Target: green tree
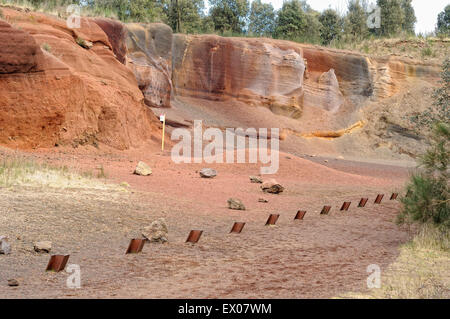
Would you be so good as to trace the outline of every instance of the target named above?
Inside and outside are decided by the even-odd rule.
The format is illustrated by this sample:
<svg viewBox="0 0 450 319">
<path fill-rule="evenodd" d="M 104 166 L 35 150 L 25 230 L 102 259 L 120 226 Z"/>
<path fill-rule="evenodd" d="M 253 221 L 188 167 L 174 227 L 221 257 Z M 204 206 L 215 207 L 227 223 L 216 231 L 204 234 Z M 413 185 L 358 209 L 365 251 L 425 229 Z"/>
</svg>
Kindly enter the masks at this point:
<svg viewBox="0 0 450 319">
<path fill-rule="evenodd" d="M 201 32 L 202 28 L 202 13 L 205 7 L 204 0 L 165 0 L 163 8 L 164 8 L 164 12 L 167 17 L 167 22 L 172 28 L 174 32 L 181 33 L 196 33 Z"/>
<path fill-rule="evenodd" d="M 247 16 L 249 12 L 249 0 L 209 0 L 211 6 L 210 11 L 210 15 L 214 24 L 216 30 L 221 32 L 230 31 L 237 33 L 242 33 L 246 24 Z"/>
<path fill-rule="evenodd" d="M 263 3 L 259 0 L 254 0 L 252 3 L 250 12 L 249 21 L 249 32 L 254 35 L 263 36 L 271 35 L 274 31 L 275 25 L 275 11 L 272 5 Z"/>
<path fill-rule="evenodd" d="M 322 28 L 322 25 L 319 19 L 321 14 L 317 11 L 311 9 L 306 11 L 306 31 L 302 38 L 305 42 L 307 42 L 317 44 L 321 44 L 321 34 L 320 32 Z"/>
<path fill-rule="evenodd" d="M 369 30 L 367 25 L 367 21 L 368 17 L 362 4 L 359 0 L 351 0 L 348 4 L 348 11 L 344 21 L 344 27 L 345 33 L 350 39 L 352 41 L 365 39 L 369 34 Z"/>
<path fill-rule="evenodd" d="M 326 9 L 328 10 L 323 11 L 319 17 L 319 20 L 321 24 L 320 35 L 323 44 L 326 45 L 330 44 L 331 41 L 340 37 L 342 30 L 342 19 L 335 10 L 331 9 Z"/>
<path fill-rule="evenodd" d="M 99 14 L 106 12 L 110 12 L 117 16 L 118 19 L 124 22 L 155 22 L 166 21 L 167 19 L 163 11 L 163 1 L 147 0 L 85 0 L 79 2 L 90 8 L 92 12 Z"/>
<path fill-rule="evenodd" d="M 414 9 L 412 5 L 412 0 L 402 0 L 401 4 L 404 16 L 402 28 L 404 32 L 411 34 L 415 34 L 415 25 L 417 21 L 417 20 Z"/>
<path fill-rule="evenodd" d="M 306 14 L 302 7 L 302 3 L 298 0 L 290 0 L 284 2 L 282 7 L 278 13 L 278 17 L 276 23 L 275 34 L 277 38 L 291 39 L 300 38 L 304 36 L 306 32 L 307 27 L 307 23 Z"/>
<path fill-rule="evenodd" d="M 398 224 L 409 223 L 432 224 L 446 230 L 450 229 L 450 218 L 449 181 L 450 142 L 450 125 L 443 123 L 438 123 L 434 130 L 431 146 L 424 155 L 420 158 L 419 165 L 419 171 L 413 175 L 407 189 L 407 196 L 402 198 L 403 208 L 397 219 Z"/>
<path fill-rule="evenodd" d="M 450 4 L 445 7 L 445 9 L 440 14 L 439 12 L 436 30 L 437 35 L 449 36 L 450 34 Z"/>
<path fill-rule="evenodd" d="M 401 0 L 377 0 L 377 4 L 381 10 L 381 27 L 378 31 L 378 34 L 382 36 L 388 36 L 386 37 L 394 36 L 400 33 L 405 20 L 405 15 L 402 6 Z"/>
</svg>

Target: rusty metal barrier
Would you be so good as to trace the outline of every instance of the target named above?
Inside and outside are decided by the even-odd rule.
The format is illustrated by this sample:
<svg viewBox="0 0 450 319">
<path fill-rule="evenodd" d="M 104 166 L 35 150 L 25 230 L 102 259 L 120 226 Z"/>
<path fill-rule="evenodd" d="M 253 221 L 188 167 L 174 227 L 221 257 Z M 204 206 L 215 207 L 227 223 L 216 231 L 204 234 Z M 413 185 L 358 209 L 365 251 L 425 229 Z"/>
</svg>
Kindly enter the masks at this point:
<svg viewBox="0 0 450 319">
<path fill-rule="evenodd" d="M 235 233 L 240 234 L 242 231 L 245 225 L 245 223 L 241 222 L 235 222 L 230 232 L 231 233 Z"/>
<path fill-rule="evenodd" d="M 375 202 L 375 204 L 381 204 L 382 200 L 383 200 L 384 196 L 383 194 L 379 194 L 376 199 Z"/>
<path fill-rule="evenodd" d="M 341 211 L 348 211 L 350 207 L 351 203 L 352 202 L 344 202 L 341 208 Z"/>
<path fill-rule="evenodd" d="M 368 201 L 368 198 L 362 198 L 359 203 L 358 206 L 358 207 L 362 208 L 365 207 Z"/>
<path fill-rule="evenodd" d="M 296 215 L 294 219 L 295 220 L 303 220 L 307 212 L 305 211 L 301 211 L 299 210 Z"/>
<path fill-rule="evenodd" d="M 52 255 L 50 259 L 46 269 L 46 271 L 49 271 L 60 272 L 64 270 L 66 266 L 69 259 L 70 255 Z"/>
<path fill-rule="evenodd" d="M 275 225 L 278 220 L 280 216 L 279 214 L 271 214 L 268 219 L 266 223 L 266 226 L 271 226 Z"/>
<path fill-rule="evenodd" d="M 142 252 L 146 239 L 132 239 L 126 252 L 126 254 L 136 254 Z"/>
<path fill-rule="evenodd" d="M 186 241 L 186 243 L 197 243 L 202 235 L 203 233 L 203 231 L 197 230 L 192 230 L 189 235 Z"/>
<path fill-rule="evenodd" d="M 332 207 L 330 206 L 324 206 L 324 207 L 321 212 L 320 214 L 323 215 L 328 215 L 330 212 Z"/>
</svg>

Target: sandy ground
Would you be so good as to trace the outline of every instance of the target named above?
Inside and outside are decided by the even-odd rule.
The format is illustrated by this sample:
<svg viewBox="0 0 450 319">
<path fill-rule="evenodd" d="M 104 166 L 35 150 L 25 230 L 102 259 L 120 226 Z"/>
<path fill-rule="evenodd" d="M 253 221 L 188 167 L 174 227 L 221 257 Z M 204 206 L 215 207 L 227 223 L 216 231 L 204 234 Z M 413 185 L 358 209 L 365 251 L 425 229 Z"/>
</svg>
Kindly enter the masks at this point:
<svg viewBox="0 0 450 319">
<path fill-rule="evenodd" d="M 130 190 L 103 191 L 84 189 L 52 189 L 15 187 L 0 190 L 0 234 L 9 236 L 14 252 L 9 256 L 0 255 L 0 298 L 250 298 L 329 298 L 351 291 L 366 291 L 367 266 L 378 263 L 383 271 L 398 255 L 398 246 L 411 238 L 407 231 L 396 226 L 394 222 L 400 203 L 385 199 L 381 205 L 373 205 L 376 194 L 401 190 L 408 175 L 408 169 L 397 166 L 314 157 L 305 159 L 282 153 L 279 173 L 274 176 L 287 190 L 279 195 L 263 194 L 258 184 L 250 184 L 249 175 L 258 175 L 259 166 L 252 164 L 226 165 L 174 164 L 168 155 L 145 149 L 123 152 L 88 149 L 63 149 L 57 152 L 41 150 L 25 154 L 29 158 L 93 172 L 102 165 L 110 182 L 131 184 Z M 34 253 L 32 243 L 39 240 L 53 241 L 54 253 L 71 254 L 69 263 L 81 266 L 82 289 L 66 289 L 67 273 L 45 273 L 49 255 Z M 169 244 L 147 244 L 140 255 L 125 255 L 129 240 L 140 236 L 140 230 L 159 217 L 166 218 L 169 228 Z M 146 161 L 154 169 L 151 177 L 141 177 L 131 174 L 138 160 Z M 230 196 L 241 199 L 247 207 L 246 211 L 230 211 L 225 204 Z M 191 229 L 204 230 L 204 235 L 197 245 L 183 243 Z M 214 180 L 201 179 L 197 172 L 204 167 L 216 168 L 219 174 Z M 230 236 L 229 232 L 235 220 L 247 223 L 242 234 Z M 264 227 L 268 215 L 274 213 L 282 215 L 276 227 Z M 293 221 L 298 209 L 308 210 L 304 221 Z M 357 203 L 362 196 L 371 198 L 366 208 L 356 208 Z M 334 206 L 329 216 L 321 216 L 320 211 L 325 204 Z M 352 201 L 350 212 L 339 212 L 343 201 Z M 7 279 L 16 278 L 20 283 L 19 287 L 7 287 Z M 258 203 L 259 198 L 266 198 L 269 203 Z"/>
</svg>

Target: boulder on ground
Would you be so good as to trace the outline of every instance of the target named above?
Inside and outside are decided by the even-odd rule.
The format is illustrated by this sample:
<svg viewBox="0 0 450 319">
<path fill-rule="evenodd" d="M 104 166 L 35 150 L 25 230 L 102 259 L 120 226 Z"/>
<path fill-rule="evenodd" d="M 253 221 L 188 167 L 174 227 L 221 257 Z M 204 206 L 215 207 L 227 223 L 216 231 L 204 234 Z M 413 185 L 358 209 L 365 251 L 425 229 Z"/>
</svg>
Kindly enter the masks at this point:
<svg viewBox="0 0 450 319">
<path fill-rule="evenodd" d="M 202 178 L 213 178 L 217 176 L 217 171 L 213 169 L 207 168 L 203 169 L 202 169 L 199 173 Z"/>
<path fill-rule="evenodd" d="M 256 176 L 251 176 L 249 177 L 252 184 L 253 183 L 257 183 L 262 184 L 263 182 L 263 181 L 260 177 Z"/>
<path fill-rule="evenodd" d="M 244 205 L 241 200 L 232 198 L 231 198 L 227 200 L 229 209 L 236 210 L 246 210 L 246 209 Z"/>
<path fill-rule="evenodd" d="M 0 236 L 0 254 L 4 254 L 7 255 L 11 253 L 11 247 L 6 236 Z"/>
<path fill-rule="evenodd" d="M 143 237 L 145 237 L 148 241 L 152 242 L 163 243 L 168 242 L 168 229 L 167 224 L 164 218 L 160 218 L 154 221 L 153 221 L 151 225 L 144 228 L 142 232 Z"/>
<path fill-rule="evenodd" d="M 152 171 L 150 167 L 145 163 L 141 161 L 140 161 L 137 166 L 134 172 L 135 175 L 144 176 L 148 176 L 152 174 Z"/>
<path fill-rule="evenodd" d="M 273 179 L 270 180 L 264 183 L 263 184 L 261 187 L 262 191 L 266 193 L 278 194 L 283 192 L 284 191 L 284 187 L 275 180 Z"/>
<path fill-rule="evenodd" d="M 36 242 L 34 245 L 34 250 L 39 253 L 50 253 L 50 252 L 52 248 L 52 242 L 48 241 L 39 241 L 41 242 Z"/>
</svg>

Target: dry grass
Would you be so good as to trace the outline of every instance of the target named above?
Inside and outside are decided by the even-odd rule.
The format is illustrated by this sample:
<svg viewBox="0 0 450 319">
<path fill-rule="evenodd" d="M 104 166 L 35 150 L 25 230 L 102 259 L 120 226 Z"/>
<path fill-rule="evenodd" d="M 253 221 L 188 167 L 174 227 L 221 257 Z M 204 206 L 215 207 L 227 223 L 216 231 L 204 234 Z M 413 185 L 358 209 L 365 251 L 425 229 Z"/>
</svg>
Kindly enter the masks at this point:
<svg viewBox="0 0 450 319">
<path fill-rule="evenodd" d="M 63 189 L 72 188 L 106 190 L 124 189 L 116 185 L 106 183 L 101 179 L 106 177 L 106 174 L 102 168 L 95 178 L 91 172 L 78 172 L 65 166 L 61 167 L 52 166 L 44 163 L 40 163 L 17 156 L 5 156 L 0 162 L 0 187 L 4 187 L 8 188 L 18 186 L 56 188 Z"/>
<path fill-rule="evenodd" d="M 386 272 L 382 273 L 382 287 L 379 289 L 373 289 L 367 294 L 349 294 L 342 297 L 347 298 L 370 299 L 450 299 L 450 234 L 448 231 L 444 233 L 431 226 L 425 226 L 413 240 L 402 247 L 398 259 L 389 268 Z"/>
<path fill-rule="evenodd" d="M 370 39 L 359 42 L 354 42 L 344 43 L 342 42 L 332 43 L 331 46 L 340 49 L 356 51 L 376 57 L 382 57 L 392 55 L 396 55 L 429 62 L 441 64 L 445 58 L 449 55 L 450 39 L 444 39 L 433 37 L 403 37 L 405 38 L 381 39 Z"/>
</svg>

